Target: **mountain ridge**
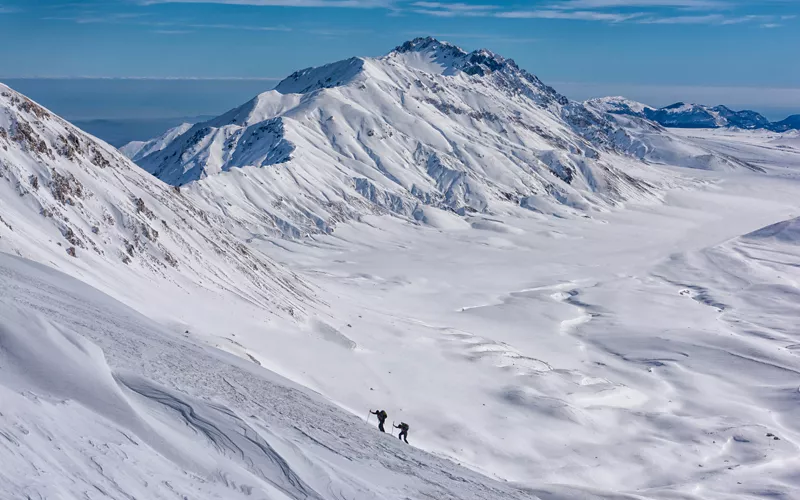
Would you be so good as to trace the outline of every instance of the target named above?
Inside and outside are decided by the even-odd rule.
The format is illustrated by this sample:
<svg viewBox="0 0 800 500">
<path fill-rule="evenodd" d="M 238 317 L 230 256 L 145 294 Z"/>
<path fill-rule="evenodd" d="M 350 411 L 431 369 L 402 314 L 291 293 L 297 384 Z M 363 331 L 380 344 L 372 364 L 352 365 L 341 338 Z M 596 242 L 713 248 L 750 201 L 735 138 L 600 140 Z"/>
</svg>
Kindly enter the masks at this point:
<svg viewBox="0 0 800 500">
<path fill-rule="evenodd" d="M 688 167 L 714 169 L 751 168 L 747 164 L 692 145 L 682 145 L 680 154 L 658 156 L 649 136 L 631 132 L 591 107 L 568 99 L 512 61 L 485 49 L 467 52 L 457 46 L 428 37 L 408 41 L 380 58 L 356 57 L 293 73 L 272 89 L 216 118 L 195 125 L 162 149 L 140 159 L 137 164 L 171 185 L 188 185 L 214 204 L 215 192 L 247 192 L 245 212 L 266 212 L 275 222 L 274 231 L 294 235 L 331 231 L 337 222 L 369 213 L 392 213 L 421 223 L 431 218 L 425 211 L 440 209 L 461 215 L 500 213 L 519 210 L 547 215 L 570 216 L 605 210 L 631 199 L 658 198 L 658 188 L 635 175 L 638 170 L 668 157 Z"/>
<path fill-rule="evenodd" d="M 210 206 L 205 206 L 187 193 L 166 184 L 143 171 L 118 151 L 80 130 L 43 107 L 0 83 L 0 215 L 0 250 L 56 266 L 104 289 L 120 293 L 119 283 L 140 275 L 160 284 L 164 289 L 212 286 L 245 297 L 255 304 L 263 304 L 288 317 L 303 310 L 303 303 L 312 299 L 307 285 L 267 257 L 251 250 L 248 246 L 241 226 Z"/>
<path fill-rule="evenodd" d="M 710 106 L 680 102 L 659 108 L 655 108 L 623 97 L 607 97 L 587 100 L 586 104 L 597 109 L 613 114 L 628 115 L 648 119 L 666 127 L 675 128 L 737 128 L 747 130 L 768 130 L 776 132 L 783 132 L 794 129 L 800 129 L 800 115 L 793 115 L 781 121 L 771 122 L 760 113 L 750 110 L 735 111 L 724 105 Z"/>
</svg>

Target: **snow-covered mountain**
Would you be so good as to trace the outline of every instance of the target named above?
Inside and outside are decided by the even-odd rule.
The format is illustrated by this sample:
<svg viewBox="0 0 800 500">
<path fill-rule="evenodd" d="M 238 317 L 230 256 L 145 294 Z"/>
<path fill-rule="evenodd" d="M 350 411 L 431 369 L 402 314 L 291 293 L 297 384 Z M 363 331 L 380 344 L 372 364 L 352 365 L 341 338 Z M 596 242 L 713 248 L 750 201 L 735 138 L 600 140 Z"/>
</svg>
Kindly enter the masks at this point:
<svg viewBox="0 0 800 500">
<path fill-rule="evenodd" d="M 784 132 L 792 130 L 800 130 L 800 114 L 796 115 L 792 115 L 781 121 L 772 123 L 771 130 L 778 132 Z"/>
<path fill-rule="evenodd" d="M 618 127 L 626 131 L 641 147 L 639 154 L 648 162 L 681 166 L 706 170 L 728 170 L 738 167 L 761 172 L 761 168 L 733 155 L 727 155 L 719 151 L 712 151 L 707 146 L 677 135 L 657 122 L 647 118 L 645 114 L 649 108 L 640 103 L 619 97 L 588 100 L 586 106 L 603 114 Z"/>
<path fill-rule="evenodd" d="M 704 105 L 690 104 L 680 102 L 655 110 L 644 109 L 646 117 L 668 127 L 695 128 L 708 128 L 731 127 L 746 129 L 755 129 L 768 128 L 770 123 L 765 117 L 753 111 L 734 111 L 724 106 L 709 107 Z"/>
<path fill-rule="evenodd" d="M 112 147 L 88 135 L 29 99 L 0 84 L 0 250 L 52 265 L 106 290 L 113 290 L 116 296 L 137 293 L 134 284 L 127 288 L 124 283 L 139 283 L 139 293 L 152 295 L 153 286 L 170 296 L 170 287 L 186 290 L 196 287 L 229 291 L 277 311 L 301 311 L 302 299 L 308 291 L 302 282 L 264 256 L 250 250 L 245 240 L 248 233 L 221 214 L 202 206 L 178 189 L 167 185 L 147 174 Z"/>
<path fill-rule="evenodd" d="M 120 152 L 132 160 L 137 161 L 145 156 L 161 150 L 174 139 L 188 130 L 193 125 L 190 123 L 183 123 L 168 130 L 162 135 L 147 141 L 133 141 L 120 148 Z"/>
<path fill-rule="evenodd" d="M 798 134 L 719 130 L 668 130 L 649 119 L 571 103 L 502 57 L 421 38 L 377 60 L 358 59 L 300 72 L 271 92 L 199 129 L 186 131 L 150 157 L 165 159 L 165 173 L 188 183 L 178 190 L 144 172 L 120 154 L 7 87 L 0 88 L 0 280 L 0 498 L 224 499 L 568 499 L 797 497 L 800 432 L 797 401 L 800 248 L 797 244 Z M 366 410 L 387 408 L 391 421 L 411 423 L 410 446 L 376 429 Z M 659 195 L 664 202 L 596 213 L 618 200 Z M 268 236 L 324 231 L 349 218 L 330 236 L 289 240 Z M 552 187 L 542 193 L 507 199 L 500 188 L 536 189 L 539 182 Z M 710 172 L 655 166 L 655 162 L 722 171 Z M 196 149 L 175 147 L 197 133 Z M 426 221 L 415 226 L 387 212 Z M 543 217 L 533 211 L 591 217 Z M 558 168 L 575 164 L 571 180 Z M 765 172 L 724 172 L 744 167 Z M 231 149 L 216 146 L 228 136 Z"/>
<path fill-rule="evenodd" d="M 433 207 L 463 215 L 471 213 L 508 213 L 522 208 L 547 214 L 563 215 L 600 209 L 631 199 L 653 197 L 657 187 L 637 176 L 646 161 L 654 161 L 653 147 L 593 108 L 569 100 L 511 61 L 487 50 L 469 52 L 432 38 L 417 38 L 378 58 L 354 58 L 295 72 L 271 90 L 218 117 L 190 128 L 160 149 L 139 159 L 138 164 L 165 182 L 179 186 L 185 185 L 213 204 L 222 198 L 238 207 L 237 214 L 250 213 L 272 221 L 275 231 L 295 235 L 331 230 L 338 221 L 386 211 L 425 222 L 434 220 Z M 680 152 L 666 155 L 680 165 L 704 168 L 741 168 L 747 166 L 698 147 L 692 157 Z"/>
<path fill-rule="evenodd" d="M 638 102 L 622 97 L 606 97 L 587 101 L 586 104 L 596 109 L 600 109 L 608 113 L 640 117 L 656 122 L 665 127 L 682 128 L 735 128 L 747 130 L 757 130 L 761 129 L 781 132 L 800 127 L 800 121 L 794 117 L 790 117 L 780 122 L 771 122 L 764 116 L 754 111 L 749 110 L 735 111 L 722 105 L 712 107 L 698 104 L 689 104 L 681 102 L 660 108 L 654 108 Z"/>
</svg>

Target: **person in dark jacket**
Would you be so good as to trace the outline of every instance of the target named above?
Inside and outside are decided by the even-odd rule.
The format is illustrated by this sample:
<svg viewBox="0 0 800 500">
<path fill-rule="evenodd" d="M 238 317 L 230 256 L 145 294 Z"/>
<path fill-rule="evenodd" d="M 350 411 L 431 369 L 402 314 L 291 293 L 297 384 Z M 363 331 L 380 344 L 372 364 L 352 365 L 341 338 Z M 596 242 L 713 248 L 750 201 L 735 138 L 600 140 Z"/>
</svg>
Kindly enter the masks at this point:
<svg viewBox="0 0 800 500">
<path fill-rule="evenodd" d="M 395 425 L 394 427 L 400 429 L 401 431 L 398 436 L 398 439 L 404 440 L 408 445 L 407 437 L 409 428 L 409 425 L 403 422 L 401 422 L 399 426 Z"/>
<path fill-rule="evenodd" d="M 385 422 L 388 417 L 387 411 L 383 410 L 378 410 L 374 411 L 370 410 L 370 413 L 376 415 L 379 423 L 378 422 L 378 427 L 381 432 L 385 432 L 384 425 Z"/>
</svg>

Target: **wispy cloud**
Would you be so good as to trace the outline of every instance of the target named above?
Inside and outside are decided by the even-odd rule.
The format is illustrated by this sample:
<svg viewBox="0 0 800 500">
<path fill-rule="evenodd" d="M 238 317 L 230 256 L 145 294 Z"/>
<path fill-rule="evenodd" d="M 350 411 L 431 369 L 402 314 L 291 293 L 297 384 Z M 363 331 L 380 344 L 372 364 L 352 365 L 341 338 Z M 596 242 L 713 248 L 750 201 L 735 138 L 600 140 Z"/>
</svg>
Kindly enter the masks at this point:
<svg viewBox="0 0 800 500">
<path fill-rule="evenodd" d="M 612 24 L 627 23 L 662 25 L 716 25 L 721 26 L 743 24 L 766 27 L 776 27 L 796 18 L 794 14 L 773 13 L 766 15 L 747 11 L 756 7 L 751 2 L 726 0 L 543 0 L 540 7 L 524 8 L 510 6 L 498 0 L 489 0 L 479 3 L 473 3 L 466 0 L 452 2 L 433 0 L 127 0 L 144 6 L 158 4 L 218 4 L 248 6 L 314 8 L 380 8 L 395 14 L 406 12 L 441 18 L 474 17 L 485 17 L 518 19 L 566 20 L 600 22 Z M 137 24 L 160 27 L 160 31 L 172 31 L 210 29 L 239 29 L 249 31 L 290 31 L 289 28 L 277 26 L 235 26 L 223 24 L 159 24 L 143 21 Z M 78 16 L 58 18 L 79 23 L 129 22 L 124 16 L 135 16 L 139 14 L 121 14 L 109 15 L 85 14 Z M 764 0 L 778 5 L 787 5 L 796 0 Z M 336 36 L 329 29 L 327 33 L 312 33 L 317 35 Z"/>
<path fill-rule="evenodd" d="M 523 9 L 508 9 L 496 4 L 469 4 L 462 2 L 450 3 L 435 1 L 415 1 L 408 6 L 417 13 L 438 17 L 491 17 L 513 19 L 543 19 L 605 22 L 610 24 L 629 22 L 633 23 L 671 25 L 688 24 L 731 25 L 747 23 L 765 25 L 779 24 L 778 21 L 794 19 L 796 15 L 780 15 L 776 14 L 764 15 L 743 12 L 749 4 L 731 2 L 727 0 L 555 0 L 539 8 Z"/>
<path fill-rule="evenodd" d="M 90 13 L 86 13 L 73 16 L 50 16 L 41 18 L 45 20 L 67 21 L 79 24 L 120 24 L 158 28 L 153 31 L 162 34 L 185 34 L 197 30 L 232 30 L 255 31 L 278 31 L 289 32 L 291 28 L 284 26 L 228 24 L 202 23 L 159 21 L 144 19 L 142 14 L 120 14 L 98 15 Z"/>
<path fill-rule="evenodd" d="M 283 26 L 264 26 L 256 25 L 222 24 L 176 24 L 176 26 L 181 26 L 189 28 L 204 29 L 234 30 L 257 31 L 281 31 L 285 32 L 292 31 L 291 28 Z"/>
<path fill-rule="evenodd" d="M 547 10 L 527 10 L 509 11 L 497 13 L 495 17 L 508 18 L 551 19 L 579 20 L 592 21 L 602 21 L 616 23 L 631 20 L 645 15 L 641 12 L 633 13 L 618 13 L 602 12 L 587 10 L 576 10 L 572 11 L 553 9 Z"/>
<path fill-rule="evenodd" d="M 184 3 L 199 4 L 203 3 L 237 5 L 262 6 L 303 7 L 307 8 L 314 7 L 353 8 L 368 8 L 387 7 L 391 6 L 392 0 L 140 0 L 139 3 L 145 5 L 173 3 Z"/>
<path fill-rule="evenodd" d="M 374 33 L 374 31 L 370 29 L 351 29 L 329 28 L 314 28 L 312 29 L 306 29 L 302 31 L 310 34 L 327 37 L 339 37 Z"/>
<path fill-rule="evenodd" d="M 181 35 L 194 33 L 194 31 L 188 30 L 153 30 L 153 33 L 167 35 Z"/>
<path fill-rule="evenodd" d="M 565 0 L 552 5 L 553 8 L 569 9 L 597 9 L 633 7 L 634 8 L 661 8 L 665 7 L 670 8 L 699 9 L 714 9 L 730 7 L 730 3 L 719 0 Z"/>
<path fill-rule="evenodd" d="M 724 24 L 727 22 L 724 16 L 717 14 L 708 14 L 704 15 L 698 15 L 676 16 L 666 17 L 646 18 L 638 20 L 639 23 L 644 24 L 710 24 L 717 23 Z"/>
<path fill-rule="evenodd" d="M 49 16 L 41 18 L 44 20 L 48 20 L 71 21 L 80 24 L 109 23 L 123 23 L 134 19 L 143 17 L 143 14 L 139 13 L 124 13 L 100 14 L 93 12 L 85 12 L 77 15 L 67 16 Z"/>
<path fill-rule="evenodd" d="M 761 28 L 770 29 L 781 27 L 782 25 L 778 23 L 765 23 L 760 25 Z"/>
<path fill-rule="evenodd" d="M 450 3 L 423 1 L 417 1 L 411 5 L 414 12 L 424 14 L 441 17 L 481 17 L 490 15 L 492 12 L 501 9 L 496 5 L 491 5 L 469 4 L 460 2 L 454 3 Z"/>
<path fill-rule="evenodd" d="M 245 77 L 235 76 L 231 77 L 177 76 L 168 76 L 164 77 L 160 76 L 76 76 L 43 75 L 21 76 L 8 76 L 0 75 L 0 80 L 132 80 L 136 81 L 140 80 L 145 81 L 280 81 L 284 79 L 279 77 Z"/>
</svg>

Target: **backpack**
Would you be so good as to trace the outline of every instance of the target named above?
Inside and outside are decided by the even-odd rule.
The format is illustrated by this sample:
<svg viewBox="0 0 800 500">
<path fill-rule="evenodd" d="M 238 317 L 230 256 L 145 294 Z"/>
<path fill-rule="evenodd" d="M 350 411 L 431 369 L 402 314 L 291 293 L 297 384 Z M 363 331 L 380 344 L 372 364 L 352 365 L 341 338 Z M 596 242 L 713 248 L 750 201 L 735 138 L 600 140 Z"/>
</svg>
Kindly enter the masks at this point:
<svg viewBox="0 0 800 500">
<path fill-rule="evenodd" d="M 409 429 L 409 425 L 403 422 L 401 422 L 400 426 L 401 430 L 406 431 L 406 433 Z"/>
<path fill-rule="evenodd" d="M 381 420 L 386 420 L 388 416 L 385 410 L 382 410 L 378 412 L 377 417 Z"/>
</svg>

